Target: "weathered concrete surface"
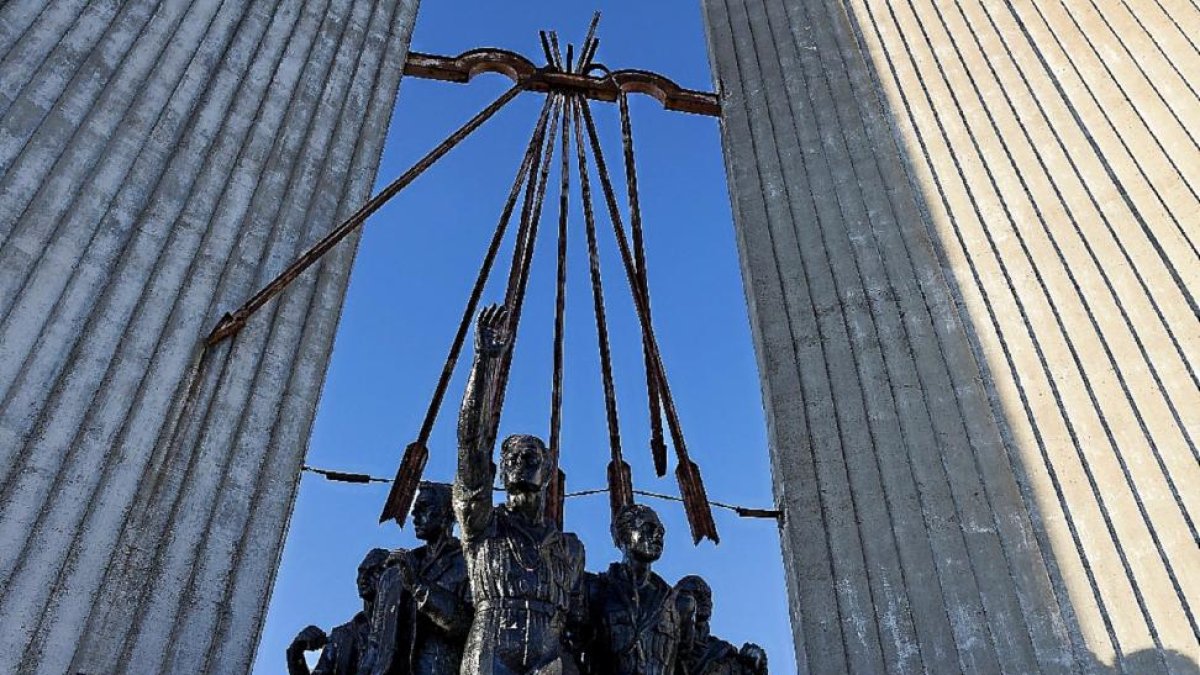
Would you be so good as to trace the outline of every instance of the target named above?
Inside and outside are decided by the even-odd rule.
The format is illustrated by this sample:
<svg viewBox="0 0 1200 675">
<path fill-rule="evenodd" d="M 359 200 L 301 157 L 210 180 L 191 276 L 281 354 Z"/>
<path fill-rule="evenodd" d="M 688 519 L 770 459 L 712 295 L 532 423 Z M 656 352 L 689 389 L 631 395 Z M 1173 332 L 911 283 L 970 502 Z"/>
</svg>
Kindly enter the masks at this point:
<svg viewBox="0 0 1200 675">
<path fill-rule="evenodd" d="M 222 313 L 235 307 L 297 253 L 369 197 L 415 16 L 417 0 L 96 0 L 14 1 L 0 5 L 0 538 L 0 673 L 243 672 L 249 669 L 291 511 L 298 476 L 357 241 L 343 244 L 260 313 L 240 335 L 196 363 L 198 340 Z"/>
<path fill-rule="evenodd" d="M 1194 672 L 1200 657 L 1200 549 L 1195 522 L 1200 516 L 1200 381 L 1200 319 L 1197 314 L 1200 163 L 1200 8 L 1189 2 L 924 0 L 703 0 L 715 76 L 724 101 L 723 135 L 743 271 L 762 376 L 778 500 L 789 512 L 783 538 L 799 664 L 804 672 L 1046 672 L 1118 670 L 1129 673 Z"/>
</svg>

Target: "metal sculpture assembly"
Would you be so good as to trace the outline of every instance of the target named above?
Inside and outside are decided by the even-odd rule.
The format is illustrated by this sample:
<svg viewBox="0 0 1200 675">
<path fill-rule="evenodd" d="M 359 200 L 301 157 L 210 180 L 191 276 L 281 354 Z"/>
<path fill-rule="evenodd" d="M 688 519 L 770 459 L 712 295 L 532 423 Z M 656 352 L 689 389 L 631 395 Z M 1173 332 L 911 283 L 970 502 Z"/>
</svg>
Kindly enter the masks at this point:
<svg viewBox="0 0 1200 675">
<path fill-rule="evenodd" d="M 612 514 L 633 501 L 631 471 L 623 455 L 610 352 L 597 231 L 589 174 L 589 155 L 596 169 L 612 229 L 641 328 L 651 425 L 650 445 L 658 475 L 665 475 L 668 461 L 662 421 L 665 414 L 677 460 L 676 474 L 694 540 L 719 540 L 699 470 L 689 456 L 652 325 L 630 117 L 626 90 L 651 92 L 669 108 L 709 112 L 710 95 L 682 89 L 660 76 L 639 71 L 612 71 L 591 61 L 597 44 L 592 26 L 578 64 L 573 64 L 570 48 L 565 63 L 557 50 L 557 37 L 542 33 L 548 65 L 538 70 L 518 55 L 498 50 L 478 50 L 450 60 L 418 55 L 413 72 L 462 82 L 482 71 L 503 72 L 516 80 L 516 87 L 548 92 L 545 102 L 470 295 L 418 437 L 405 452 L 380 520 L 403 520 L 429 455 L 426 445 L 450 379 L 518 202 L 521 198 L 520 218 L 504 299 L 506 332 L 516 339 L 555 148 L 561 147 L 553 378 L 549 441 L 550 479 L 545 510 L 561 528 L 565 478 L 559 469 L 563 332 L 571 145 L 573 140 L 582 203 L 610 449 L 607 480 Z M 628 233 L 609 173 L 588 100 L 616 100 L 620 107 L 629 218 Z M 498 423 L 511 362 L 511 349 L 502 359 L 494 380 L 494 423 Z"/>
<path fill-rule="evenodd" d="M 740 651 L 709 633 L 713 594 L 700 577 L 686 577 L 674 587 L 651 569 L 663 552 L 664 526 L 653 509 L 636 503 L 629 463 L 624 458 L 614 382 L 591 173 L 594 169 L 640 329 L 650 423 L 649 446 L 657 475 L 668 473 L 669 447 L 675 449 L 675 476 L 694 542 L 719 539 L 699 468 L 690 458 L 652 322 L 628 93 L 648 93 L 670 110 L 719 116 L 716 95 L 683 89 L 663 76 L 636 70 L 611 71 L 596 62 L 596 14 L 577 60 L 569 44 L 564 59 L 554 32 L 540 34 L 546 65 L 539 67 L 516 53 L 494 49 L 473 50 L 454 58 L 412 53 L 404 70 L 407 75 L 465 83 L 480 72 L 500 72 L 515 81 L 508 90 L 317 243 L 236 311 L 226 314 L 204 342 L 209 349 L 239 331 L 249 317 L 407 185 L 522 91 L 543 92 L 546 98 L 464 308 L 420 430 L 404 453 L 379 520 L 403 524 L 411 509 L 417 537 L 426 543 L 413 551 L 371 552 L 358 573 L 364 610 L 329 636 L 311 625 L 300 632 L 287 653 L 289 674 L 308 674 L 303 652 L 325 647 L 315 673 L 394 675 L 402 673 L 689 675 L 693 673 L 766 674 L 766 652 L 749 642 Z M 560 466 L 569 201 L 572 172 L 578 177 L 610 453 L 606 476 L 614 540 L 622 558 L 600 573 L 586 573 L 584 547 L 575 535 L 564 531 L 565 476 Z M 558 151 L 559 174 L 552 379 L 548 440 L 529 434 L 511 435 L 501 443 L 498 465 L 492 461 L 551 170 Z M 458 419 L 458 463 L 452 487 L 421 481 L 429 455 L 427 444 L 469 333 L 473 339 L 473 360 Z M 620 113 L 627 211 L 619 204 L 589 102 L 617 102 Z M 503 301 L 480 309 L 480 303 L 515 214 L 519 213 Z M 498 478 L 506 495 L 502 504 L 493 503 L 493 486 Z M 362 482 L 371 477 L 322 471 Z M 452 535 L 455 519 L 461 530 L 461 541 Z"/>
</svg>

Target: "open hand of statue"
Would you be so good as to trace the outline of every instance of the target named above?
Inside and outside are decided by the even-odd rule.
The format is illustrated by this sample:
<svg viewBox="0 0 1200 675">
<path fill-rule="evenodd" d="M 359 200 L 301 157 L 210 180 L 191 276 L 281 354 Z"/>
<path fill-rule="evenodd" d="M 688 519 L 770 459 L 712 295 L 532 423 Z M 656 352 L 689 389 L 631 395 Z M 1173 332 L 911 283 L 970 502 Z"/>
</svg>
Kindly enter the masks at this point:
<svg viewBox="0 0 1200 675">
<path fill-rule="evenodd" d="M 501 355 L 510 345 L 510 338 L 508 326 L 508 311 L 503 305 L 491 305 L 484 308 L 480 313 L 477 321 L 475 337 L 475 345 L 476 353 L 482 356 L 495 357 Z"/>
</svg>

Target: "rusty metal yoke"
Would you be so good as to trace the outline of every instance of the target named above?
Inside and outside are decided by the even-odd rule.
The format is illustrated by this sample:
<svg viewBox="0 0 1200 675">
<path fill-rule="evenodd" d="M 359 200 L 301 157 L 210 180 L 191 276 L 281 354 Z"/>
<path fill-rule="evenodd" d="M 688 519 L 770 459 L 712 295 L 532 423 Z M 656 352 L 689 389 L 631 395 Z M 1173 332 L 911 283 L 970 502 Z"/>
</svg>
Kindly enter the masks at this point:
<svg viewBox="0 0 1200 675">
<path fill-rule="evenodd" d="M 548 93 L 553 92 L 581 95 L 592 100 L 616 103 L 621 92 L 645 94 L 655 98 L 668 110 L 711 116 L 720 116 L 720 106 L 717 94 L 687 89 L 662 75 L 644 70 L 626 69 L 609 72 L 599 64 L 590 64 L 584 73 L 567 72 L 557 69 L 553 64 L 540 68 L 527 58 L 515 52 L 497 48 L 480 48 L 452 57 L 413 52 L 409 56 L 404 69 L 405 76 L 461 83 L 467 83 L 478 74 L 490 72 L 503 74 L 528 91 Z M 607 73 L 603 76 L 591 75 L 596 70 Z"/>
</svg>

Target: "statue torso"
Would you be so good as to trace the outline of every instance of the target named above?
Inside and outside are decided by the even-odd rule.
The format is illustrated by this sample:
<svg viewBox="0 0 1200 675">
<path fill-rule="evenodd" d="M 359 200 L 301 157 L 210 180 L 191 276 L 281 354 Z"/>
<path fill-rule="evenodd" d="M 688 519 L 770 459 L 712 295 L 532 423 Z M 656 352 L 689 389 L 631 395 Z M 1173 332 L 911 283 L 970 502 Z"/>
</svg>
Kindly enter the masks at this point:
<svg viewBox="0 0 1200 675">
<path fill-rule="evenodd" d="M 738 650 L 730 643 L 714 636 L 710 636 L 695 652 L 686 671 L 690 675 L 753 675 L 753 671 L 740 660 Z"/>
<path fill-rule="evenodd" d="M 572 602 L 572 594 L 578 589 L 584 566 L 583 546 L 574 535 L 560 532 L 552 526 L 533 524 L 501 505 L 493 508 L 490 520 L 482 530 L 464 539 L 464 551 L 476 613 L 461 673 L 482 673 L 503 672 L 531 673 L 559 659 L 562 634 Z"/>
<path fill-rule="evenodd" d="M 590 623 L 595 633 L 591 659 L 597 673 L 652 675 L 669 675 L 674 672 L 681 632 L 682 619 L 677 608 L 673 589 L 658 575 L 651 572 L 642 586 L 638 587 L 624 564 L 613 563 L 606 572 L 591 577 L 588 586 Z"/>
<path fill-rule="evenodd" d="M 360 672 L 360 666 L 366 653 L 369 624 L 368 618 L 364 612 L 359 612 L 351 621 L 336 627 L 330 631 L 329 639 L 314 670 L 312 675 L 353 675 Z"/>
<path fill-rule="evenodd" d="M 398 570 L 391 566 L 381 575 L 372 629 L 370 675 L 391 675 L 397 673 L 421 674 L 446 672 L 446 664 L 459 664 L 466 636 L 451 635 L 416 609 L 414 599 L 399 581 Z M 466 569 L 461 543 L 456 539 L 451 539 L 436 553 L 427 545 L 411 551 L 415 574 L 423 583 L 456 597 L 468 596 Z"/>
</svg>

